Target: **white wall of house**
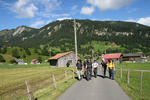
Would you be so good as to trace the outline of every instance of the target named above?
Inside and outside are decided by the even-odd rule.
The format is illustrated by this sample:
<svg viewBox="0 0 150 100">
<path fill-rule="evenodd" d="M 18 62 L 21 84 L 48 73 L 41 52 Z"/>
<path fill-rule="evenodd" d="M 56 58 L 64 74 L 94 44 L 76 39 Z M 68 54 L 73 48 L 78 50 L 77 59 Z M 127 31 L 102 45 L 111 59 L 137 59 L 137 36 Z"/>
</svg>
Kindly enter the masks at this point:
<svg viewBox="0 0 150 100">
<path fill-rule="evenodd" d="M 75 54 L 74 53 L 70 53 L 70 54 L 64 56 L 58 59 L 58 65 L 56 66 L 61 67 L 66 67 L 67 62 L 70 61 L 70 63 L 71 61 L 70 66 L 76 66 L 75 58 Z"/>
</svg>

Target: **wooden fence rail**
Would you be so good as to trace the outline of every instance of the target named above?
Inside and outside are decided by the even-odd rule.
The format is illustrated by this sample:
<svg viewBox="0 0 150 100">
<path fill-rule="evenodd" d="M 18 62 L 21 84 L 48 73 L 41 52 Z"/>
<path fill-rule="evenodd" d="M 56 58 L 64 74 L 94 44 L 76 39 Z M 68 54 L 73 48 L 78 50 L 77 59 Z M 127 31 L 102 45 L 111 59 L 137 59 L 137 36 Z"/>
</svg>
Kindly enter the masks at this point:
<svg viewBox="0 0 150 100">
<path fill-rule="evenodd" d="M 12 97 L 11 100 L 18 100 L 18 98 L 22 98 L 26 97 L 24 98 L 29 98 L 29 100 L 35 100 L 38 98 L 35 98 L 33 94 L 34 94 L 34 92 L 40 89 L 41 89 L 54 85 L 55 90 L 56 89 L 58 88 L 57 85 L 57 81 L 60 79 L 66 82 L 69 82 L 70 79 L 74 79 L 75 75 L 74 76 L 74 72 L 75 74 L 74 69 L 69 69 L 71 70 L 64 70 L 66 71 L 60 74 L 60 75 L 56 75 L 52 74 L 51 77 L 53 78 L 48 77 L 43 80 L 38 82 L 38 83 L 36 82 L 34 82 L 30 81 L 30 83 L 27 79 L 25 82 L 25 85 L 21 85 L 21 87 L 18 87 L 14 89 L 10 91 L 5 92 L 1 94 L 0 95 L 0 100 L 3 99 L 1 100 L 6 100 L 4 99 L 8 97 L 4 97 L 10 92 L 11 94 L 13 90 L 13 94 L 14 92 L 15 94 L 16 95 Z M 49 81 L 46 81 L 46 83 L 44 83 L 44 86 L 37 87 L 39 83 L 45 81 L 46 80 L 50 80 L 51 79 L 50 83 Z M 20 91 L 18 90 L 22 90 L 26 91 L 22 93 L 15 93 L 17 91 Z M 64 73 L 65 77 L 63 76 L 62 76 Z M 60 77 L 61 76 L 63 77 Z"/>
<path fill-rule="evenodd" d="M 143 74 L 145 72 L 150 72 L 150 70 L 143 70 L 129 69 L 123 69 L 122 67 L 119 69 L 115 69 L 119 71 L 120 69 L 120 77 L 122 80 L 122 71 L 127 71 L 127 79 L 126 77 L 127 81 L 126 79 L 127 83 L 128 85 L 130 82 L 130 73 L 131 71 L 140 72 L 140 86 L 139 90 L 141 94 L 142 92 L 142 88 Z"/>
</svg>

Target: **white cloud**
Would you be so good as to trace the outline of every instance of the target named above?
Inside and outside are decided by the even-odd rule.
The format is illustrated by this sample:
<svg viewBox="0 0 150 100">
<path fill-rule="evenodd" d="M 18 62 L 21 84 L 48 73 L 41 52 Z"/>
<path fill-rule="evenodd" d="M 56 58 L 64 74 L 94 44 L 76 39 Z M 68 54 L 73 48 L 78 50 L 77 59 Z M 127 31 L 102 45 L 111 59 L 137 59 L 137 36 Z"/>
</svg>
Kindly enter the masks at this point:
<svg viewBox="0 0 150 100">
<path fill-rule="evenodd" d="M 132 0 L 87 0 L 87 3 L 91 4 L 93 6 L 97 7 L 102 11 L 106 10 L 113 9 L 113 10 L 121 8 L 123 6 L 130 4 Z"/>
<path fill-rule="evenodd" d="M 40 20 L 38 21 L 37 21 L 30 25 L 31 26 L 29 27 L 38 28 L 45 24 L 45 22 L 41 20 Z"/>
<path fill-rule="evenodd" d="M 12 8 L 12 11 L 16 13 L 17 15 L 18 13 L 18 17 L 25 18 L 33 18 L 34 17 L 36 12 L 38 9 L 35 5 L 28 0 L 17 0 L 19 1 L 15 2 Z"/>
<path fill-rule="evenodd" d="M 65 17 L 61 18 L 56 19 L 60 21 L 68 19 L 73 19 L 70 17 Z"/>
<path fill-rule="evenodd" d="M 132 19 L 124 20 L 125 21 L 130 22 L 134 22 L 145 25 L 150 26 L 150 17 L 144 17 L 146 18 L 141 18 L 134 20 L 136 19 Z"/>
<path fill-rule="evenodd" d="M 150 26 L 150 17 L 145 17 L 147 18 L 141 18 L 136 22 L 144 25 Z"/>
<path fill-rule="evenodd" d="M 81 12 L 79 13 L 87 15 L 91 15 L 94 11 L 95 10 L 94 7 L 82 7 Z"/>
<path fill-rule="evenodd" d="M 48 12 L 46 13 L 51 12 L 56 9 L 60 6 L 60 2 L 57 0 L 39 0 L 39 2 L 43 4 L 45 8 L 45 12 Z"/>
</svg>

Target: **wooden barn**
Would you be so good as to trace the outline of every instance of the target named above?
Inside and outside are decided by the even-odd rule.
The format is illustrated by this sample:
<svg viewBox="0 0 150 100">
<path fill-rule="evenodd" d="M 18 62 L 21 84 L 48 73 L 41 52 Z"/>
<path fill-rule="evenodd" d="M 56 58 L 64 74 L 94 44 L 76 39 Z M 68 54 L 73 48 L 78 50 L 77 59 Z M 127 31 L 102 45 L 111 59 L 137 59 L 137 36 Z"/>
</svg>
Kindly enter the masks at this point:
<svg viewBox="0 0 150 100">
<path fill-rule="evenodd" d="M 119 64 L 122 59 L 122 53 L 114 53 L 110 54 L 105 54 L 103 57 L 103 59 L 108 60 L 108 59 L 112 59 L 115 63 L 115 64 Z"/>
<path fill-rule="evenodd" d="M 144 54 L 145 53 L 140 52 L 139 53 L 135 53 L 123 54 L 122 61 L 129 62 L 147 62 L 147 58 L 146 57 Z"/>
<path fill-rule="evenodd" d="M 76 54 L 72 51 L 68 52 L 62 53 L 57 54 L 54 56 L 48 59 L 50 63 L 50 66 L 53 67 L 66 67 L 68 63 L 70 67 L 71 66 L 76 66 L 75 55 Z M 78 58 L 79 60 L 79 55 Z"/>
</svg>

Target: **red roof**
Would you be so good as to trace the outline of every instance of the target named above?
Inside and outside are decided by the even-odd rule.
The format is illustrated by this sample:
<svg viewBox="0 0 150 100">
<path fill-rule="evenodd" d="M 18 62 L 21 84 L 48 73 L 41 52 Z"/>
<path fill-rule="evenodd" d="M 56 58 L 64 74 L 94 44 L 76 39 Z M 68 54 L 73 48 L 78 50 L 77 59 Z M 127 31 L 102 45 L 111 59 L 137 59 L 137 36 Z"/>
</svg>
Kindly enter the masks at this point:
<svg viewBox="0 0 150 100">
<path fill-rule="evenodd" d="M 120 58 L 120 57 L 122 53 L 114 53 L 110 54 L 106 54 L 102 57 L 105 59 L 115 59 Z"/>
<path fill-rule="evenodd" d="M 31 62 L 33 62 L 37 61 L 37 59 L 32 59 Z"/>
<path fill-rule="evenodd" d="M 56 55 L 48 59 L 48 60 L 57 59 L 64 56 L 69 54 L 73 52 L 71 50 L 70 52 L 60 53 L 59 53 Z"/>
</svg>

